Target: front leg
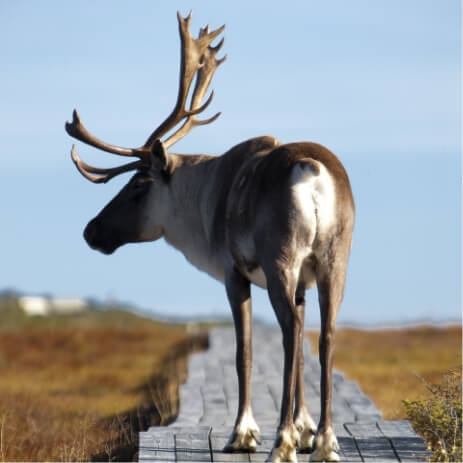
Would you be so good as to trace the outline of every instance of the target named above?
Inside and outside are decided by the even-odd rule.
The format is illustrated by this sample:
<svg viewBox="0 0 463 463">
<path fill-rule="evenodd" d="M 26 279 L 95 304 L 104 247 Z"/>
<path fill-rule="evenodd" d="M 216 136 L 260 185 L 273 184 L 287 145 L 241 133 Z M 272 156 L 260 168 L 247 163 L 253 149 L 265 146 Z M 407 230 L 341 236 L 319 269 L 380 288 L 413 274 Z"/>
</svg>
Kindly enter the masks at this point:
<svg viewBox="0 0 463 463">
<path fill-rule="evenodd" d="M 227 294 L 232 310 L 236 334 L 236 366 L 239 389 L 239 403 L 237 416 L 233 431 L 224 449 L 226 453 L 240 450 L 254 452 L 258 443 L 260 443 L 260 431 L 254 419 L 251 406 L 250 385 L 252 361 L 252 313 L 250 291 L 250 282 L 240 274 L 238 269 L 234 268 L 227 273 L 225 281 Z"/>
</svg>

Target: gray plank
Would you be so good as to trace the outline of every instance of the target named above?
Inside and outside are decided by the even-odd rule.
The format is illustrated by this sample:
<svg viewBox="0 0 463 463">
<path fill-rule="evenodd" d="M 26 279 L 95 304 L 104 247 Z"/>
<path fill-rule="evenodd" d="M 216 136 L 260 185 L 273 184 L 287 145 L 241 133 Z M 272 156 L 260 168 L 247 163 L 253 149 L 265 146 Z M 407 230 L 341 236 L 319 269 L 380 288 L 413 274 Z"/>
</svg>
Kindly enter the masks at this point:
<svg viewBox="0 0 463 463">
<path fill-rule="evenodd" d="M 338 442 L 340 446 L 340 456 L 342 461 L 362 461 L 361 457 L 356 444 L 355 440 L 343 425 L 338 423 L 333 423 L 333 429 L 337 438 Z"/>
<path fill-rule="evenodd" d="M 398 461 L 397 455 L 394 450 L 388 438 L 384 436 L 384 435 L 375 423 L 347 423 L 345 426 L 348 432 L 355 438 L 356 444 L 364 461 Z"/>
<path fill-rule="evenodd" d="M 189 461 L 204 462 L 211 462 L 211 455 L 209 443 L 209 436 L 210 430 L 207 431 L 197 432 L 180 432 L 175 434 L 175 453 L 177 462 L 185 462 Z"/>
<path fill-rule="evenodd" d="M 424 439 L 416 434 L 409 421 L 403 420 L 401 421 L 379 421 L 377 425 L 380 431 L 387 437 L 388 437 L 396 453 L 401 461 L 424 461 L 432 456 L 430 452 L 427 449 Z"/>
<path fill-rule="evenodd" d="M 423 439 L 417 436 L 415 437 L 408 437 L 398 438 L 400 437 L 391 438 L 391 443 L 395 450 L 401 461 L 428 461 L 433 456 L 427 449 Z"/>
<path fill-rule="evenodd" d="M 340 448 L 340 455 L 341 461 L 355 462 L 359 461 L 363 461 L 358 449 L 356 441 L 353 437 L 342 436 L 338 436 L 337 438 Z"/>
<path fill-rule="evenodd" d="M 147 462 L 148 461 L 162 461 L 166 462 L 175 461 L 175 453 L 174 434 L 171 432 L 165 432 L 161 431 L 155 432 L 148 432 L 140 433 L 139 438 L 139 461 Z"/>
<path fill-rule="evenodd" d="M 229 431 L 215 431 L 213 428 L 210 437 L 210 442 L 212 454 L 212 458 L 214 462 L 248 462 L 250 461 L 248 452 L 242 452 L 226 453 L 222 451 L 224 447 L 228 441 L 229 435 L 231 434 L 232 428 L 230 428 Z"/>
<path fill-rule="evenodd" d="M 363 460 L 363 461 L 367 462 L 372 461 L 398 461 L 397 456 L 388 438 L 382 437 L 370 437 L 368 438 L 356 438 L 355 440 Z"/>
<path fill-rule="evenodd" d="M 350 434 L 356 438 L 363 438 L 376 437 L 380 438 L 385 436 L 384 435 L 375 423 L 346 423 L 345 427 Z"/>
<path fill-rule="evenodd" d="M 390 437 L 416 437 L 416 434 L 411 425 L 409 421 L 403 420 L 399 421 L 378 421 L 377 425 L 379 429 L 385 436 Z"/>
</svg>

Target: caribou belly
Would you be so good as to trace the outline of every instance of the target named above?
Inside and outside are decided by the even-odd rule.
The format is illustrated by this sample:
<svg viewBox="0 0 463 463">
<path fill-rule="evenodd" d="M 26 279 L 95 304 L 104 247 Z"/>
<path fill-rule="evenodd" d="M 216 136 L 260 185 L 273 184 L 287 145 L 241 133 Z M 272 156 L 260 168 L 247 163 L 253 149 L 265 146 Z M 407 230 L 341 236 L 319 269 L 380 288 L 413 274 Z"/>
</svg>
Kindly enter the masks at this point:
<svg viewBox="0 0 463 463">
<path fill-rule="evenodd" d="M 267 287 L 267 283 L 265 275 L 261 267 L 258 267 L 253 270 L 249 272 L 246 272 L 246 275 L 250 282 L 261 288 L 266 289 Z"/>
<path fill-rule="evenodd" d="M 314 270 L 311 263 L 308 258 L 304 263 L 301 270 L 300 275 L 300 279 L 304 282 L 306 290 L 307 289 L 314 287 L 316 283 L 316 279 L 315 275 Z M 261 267 L 257 267 L 254 270 L 246 272 L 246 276 L 250 282 L 261 288 L 266 289 L 267 287 L 267 283 L 265 275 Z"/>
</svg>

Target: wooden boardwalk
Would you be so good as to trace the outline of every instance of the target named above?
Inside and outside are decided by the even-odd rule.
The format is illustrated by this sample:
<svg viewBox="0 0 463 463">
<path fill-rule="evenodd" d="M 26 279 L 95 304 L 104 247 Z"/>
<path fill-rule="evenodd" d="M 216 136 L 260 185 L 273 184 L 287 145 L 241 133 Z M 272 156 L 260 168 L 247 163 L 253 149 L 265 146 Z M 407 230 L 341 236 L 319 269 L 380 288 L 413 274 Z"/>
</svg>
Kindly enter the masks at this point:
<svg viewBox="0 0 463 463">
<path fill-rule="evenodd" d="M 283 362 L 281 335 L 276 328 L 259 325 L 254 325 L 254 353 L 252 383 L 252 401 L 255 418 L 261 429 L 262 445 L 258 446 L 257 453 L 240 453 L 226 454 L 221 451 L 232 430 L 237 409 L 238 393 L 235 365 L 235 344 L 233 328 L 217 328 L 210 332 L 210 348 L 205 352 L 190 356 L 188 380 L 180 389 L 180 413 L 174 423 L 166 427 L 152 427 L 139 435 L 139 462 L 170 461 L 210 461 L 225 462 L 248 461 L 265 461 L 269 454 L 275 437 L 281 397 Z M 361 391 L 356 383 L 346 380 L 341 372 L 334 372 L 333 417 L 335 431 L 341 448 L 340 456 L 343 461 L 422 461 L 429 457 L 423 439 L 415 434 L 408 421 L 382 421 L 380 412 L 369 398 Z M 318 359 L 310 353 L 309 344 L 305 341 L 305 385 L 309 410 L 317 423 L 320 411 L 320 395 L 319 386 L 320 370 Z M 298 461 L 309 461 L 310 453 L 298 453 Z"/>
</svg>

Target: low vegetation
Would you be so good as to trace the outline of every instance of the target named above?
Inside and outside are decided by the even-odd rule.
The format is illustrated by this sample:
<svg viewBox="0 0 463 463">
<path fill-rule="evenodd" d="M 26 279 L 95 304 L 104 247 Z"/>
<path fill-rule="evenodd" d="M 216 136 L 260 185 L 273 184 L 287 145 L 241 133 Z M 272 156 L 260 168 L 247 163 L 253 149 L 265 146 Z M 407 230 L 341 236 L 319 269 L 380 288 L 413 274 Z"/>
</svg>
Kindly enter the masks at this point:
<svg viewBox="0 0 463 463">
<path fill-rule="evenodd" d="M 432 461 L 462 461 L 463 457 L 462 452 L 462 373 L 461 369 L 451 370 L 444 375 L 443 382 L 439 384 L 430 384 L 423 380 L 426 387 L 430 394 L 429 398 L 421 400 L 403 400 L 408 417 L 417 431 L 425 437 L 432 452 Z"/>
<path fill-rule="evenodd" d="M 185 379 L 187 354 L 194 349 L 207 347 L 207 335 L 191 336 L 183 326 L 162 324 L 122 310 L 90 310 L 74 315 L 55 315 L 47 317 L 29 317 L 21 312 L 14 298 L 2 301 L 0 308 L 0 456 L 2 461 L 130 461 L 136 456 L 138 431 L 151 425 L 167 423 L 176 416 L 178 405 L 178 386 Z"/>
<path fill-rule="evenodd" d="M 409 419 L 417 432 L 424 436 L 433 454 L 433 461 L 461 461 L 461 400 L 462 330 L 460 326 L 444 327 L 423 326 L 414 328 L 371 331 L 351 329 L 338 329 L 336 336 L 336 349 L 334 363 L 334 367 L 345 373 L 348 378 L 358 382 L 364 392 L 369 395 L 383 414 L 383 418 L 389 420 Z M 318 343 L 318 333 L 312 332 L 307 333 L 315 350 Z"/>
<path fill-rule="evenodd" d="M 374 402 L 383 413 L 383 418 L 390 420 L 406 419 L 407 415 L 401 400 L 408 399 L 419 400 L 429 397 L 429 391 L 419 378 L 423 378 L 430 383 L 439 383 L 448 370 L 461 366 L 462 358 L 462 331 L 460 326 L 443 327 L 423 326 L 409 329 L 390 329 L 374 331 L 351 329 L 338 329 L 336 333 L 336 349 L 334 359 L 334 367 L 345 373 L 348 378 L 357 381 L 363 390 Z M 309 332 L 308 335 L 315 351 L 318 344 L 318 332 Z"/>
</svg>

